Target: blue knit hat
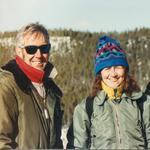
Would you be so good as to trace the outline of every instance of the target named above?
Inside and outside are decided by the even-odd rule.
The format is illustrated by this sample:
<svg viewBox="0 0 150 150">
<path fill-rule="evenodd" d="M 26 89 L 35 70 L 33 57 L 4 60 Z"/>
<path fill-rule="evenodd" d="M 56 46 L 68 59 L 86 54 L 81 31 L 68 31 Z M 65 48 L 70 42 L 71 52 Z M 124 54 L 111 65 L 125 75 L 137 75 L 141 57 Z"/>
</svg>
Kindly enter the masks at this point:
<svg viewBox="0 0 150 150">
<path fill-rule="evenodd" d="M 123 66 L 127 68 L 128 70 L 129 68 L 129 67 L 126 57 L 125 51 L 120 47 L 120 43 L 116 40 L 111 38 L 111 37 L 105 35 L 101 37 L 100 37 L 97 43 L 96 51 L 95 62 L 95 73 L 96 75 L 99 74 L 100 71 L 105 68 L 113 66 Z"/>
</svg>

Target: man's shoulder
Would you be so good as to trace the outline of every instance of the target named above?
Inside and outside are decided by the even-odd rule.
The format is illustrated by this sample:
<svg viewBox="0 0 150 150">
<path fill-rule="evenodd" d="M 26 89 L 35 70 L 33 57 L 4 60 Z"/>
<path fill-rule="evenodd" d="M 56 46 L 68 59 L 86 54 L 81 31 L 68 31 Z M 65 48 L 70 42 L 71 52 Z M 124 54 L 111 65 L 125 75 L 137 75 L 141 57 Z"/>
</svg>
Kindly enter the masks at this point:
<svg viewBox="0 0 150 150">
<path fill-rule="evenodd" d="M 3 79 L 8 80 L 14 80 L 14 76 L 12 71 L 10 70 L 14 70 L 15 73 L 17 71 L 14 69 L 15 65 L 15 60 L 10 60 L 9 62 L 3 65 L 0 69 L 0 80 L 5 80 Z"/>
<path fill-rule="evenodd" d="M 13 74 L 12 73 L 8 71 L 1 68 L 0 69 L 0 82 L 5 82 L 13 79 L 14 81 Z"/>
<path fill-rule="evenodd" d="M 0 68 L 0 94 L 4 95 L 11 98 L 12 95 L 11 95 L 14 91 L 15 88 L 16 90 L 16 84 L 13 74 L 11 72 L 4 70 Z M 8 99 L 7 99 L 8 101 L 10 100 Z"/>
</svg>

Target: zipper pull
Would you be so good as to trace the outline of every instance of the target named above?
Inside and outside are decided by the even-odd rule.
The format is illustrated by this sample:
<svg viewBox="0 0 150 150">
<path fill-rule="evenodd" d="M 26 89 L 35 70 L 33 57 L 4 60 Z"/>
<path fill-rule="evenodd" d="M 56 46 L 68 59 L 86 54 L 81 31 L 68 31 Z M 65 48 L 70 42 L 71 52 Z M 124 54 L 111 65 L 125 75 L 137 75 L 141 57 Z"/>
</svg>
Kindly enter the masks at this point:
<svg viewBox="0 0 150 150">
<path fill-rule="evenodd" d="M 49 119 L 48 111 L 46 105 L 46 99 L 44 99 L 44 110 L 45 118 L 48 119 Z"/>
<path fill-rule="evenodd" d="M 114 94 L 116 100 L 117 93 L 117 89 L 114 89 Z"/>
<path fill-rule="evenodd" d="M 46 119 L 50 119 L 49 118 L 48 112 L 46 108 L 44 108 L 44 112 Z"/>
</svg>

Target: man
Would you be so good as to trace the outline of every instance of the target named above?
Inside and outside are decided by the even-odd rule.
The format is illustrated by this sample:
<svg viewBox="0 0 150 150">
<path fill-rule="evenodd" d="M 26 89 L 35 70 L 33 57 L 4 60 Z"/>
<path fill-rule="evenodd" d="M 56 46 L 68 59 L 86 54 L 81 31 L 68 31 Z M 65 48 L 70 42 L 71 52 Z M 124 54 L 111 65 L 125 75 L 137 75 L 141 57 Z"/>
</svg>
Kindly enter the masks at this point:
<svg viewBox="0 0 150 150">
<path fill-rule="evenodd" d="M 13 149 L 17 148 L 22 149 L 39 149 L 58 148 L 62 148 L 62 142 L 60 138 L 61 134 L 61 126 L 62 112 L 60 108 L 60 98 L 63 96 L 61 91 L 52 80 L 52 75 L 56 76 L 55 75 L 55 70 L 52 64 L 49 61 L 48 63 L 51 45 L 49 41 L 49 36 L 48 32 L 43 25 L 41 25 L 38 23 L 34 23 L 24 26 L 18 33 L 16 39 L 16 58 L 12 60 L 2 67 L 0 71 L 0 124 L 0 149 Z"/>
</svg>

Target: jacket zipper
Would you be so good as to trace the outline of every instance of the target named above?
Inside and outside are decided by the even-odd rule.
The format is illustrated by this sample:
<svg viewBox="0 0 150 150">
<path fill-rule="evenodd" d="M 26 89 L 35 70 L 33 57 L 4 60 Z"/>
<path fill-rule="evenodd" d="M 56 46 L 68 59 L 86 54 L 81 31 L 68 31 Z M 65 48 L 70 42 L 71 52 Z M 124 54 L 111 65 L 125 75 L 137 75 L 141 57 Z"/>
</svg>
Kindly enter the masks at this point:
<svg viewBox="0 0 150 150">
<path fill-rule="evenodd" d="M 116 130 L 116 136 L 117 144 L 117 148 L 122 148 L 120 147 L 122 142 L 122 141 L 120 129 L 119 118 L 119 114 L 118 110 L 117 106 L 118 108 L 117 104 L 112 103 L 113 109 L 114 107 L 115 112 L 116 124 L 115 122 Z M 114 91 L 114 95 L 116 98 L 117 90 L 118 89 L 115 89 Z M 117 101 L 115 98 L 114 101 Z"/>
<path fill-rule="evenodd" d="M 47 126 L 49 126 L 49 117 L 50 119 L 47 107 L 47 102 L 46 98 L 43 99 L 44 103 L 44 114 L 46 121 Z M 49 127 L 47 132 L 48 134 L 47 135 L 47 139 L 48 147 L 50 147 L 50 141 L 49 143 L 50 139 L 50 132 Z"/>
<path fill-rule="evenodd" d="M 116 104 L 115 106 L 114 104 L 115 111 L 116 123 L 116 127 L 117 131 L 116 129 L 117 141 L 118 145 L 117 148 L 122 148 L 120 146 L 122 142 L 120 128 L 119 120 L 119 116 L 118 113 L 119 115 L 117 108 Z"/>
<path fill-rule="evenodd" d="M 49 119 L 49 115 L 47 105 L 47 100 L 46 99 L 48 92 L 47 90 L 45 97 L 44 98 L 44 114 L 47 121 Z"/>
</svg>

